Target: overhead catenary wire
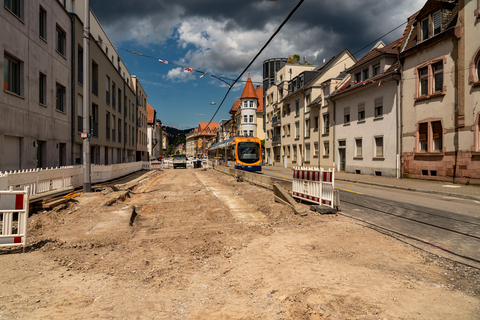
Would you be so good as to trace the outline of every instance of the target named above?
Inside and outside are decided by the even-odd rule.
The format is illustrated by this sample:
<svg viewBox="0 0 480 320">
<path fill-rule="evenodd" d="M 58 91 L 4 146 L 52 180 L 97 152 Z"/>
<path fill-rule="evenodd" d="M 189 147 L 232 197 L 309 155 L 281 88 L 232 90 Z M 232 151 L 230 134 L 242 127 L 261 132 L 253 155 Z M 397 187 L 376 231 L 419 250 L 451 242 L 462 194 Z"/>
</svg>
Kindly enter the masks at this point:
<svg viewBox="0 0 480 320">
<path fill-rule="evenodd" d="M 209 126 L 220 109 L 232 88 L 239 80 L 258 57 L 280 31 L 282 28 L 288 21 L 294 13 L 300 6 L 304 1 L 305 0 L 300 0 L 299 2 L 293 9 L 286 18 L 268 40 L 265 44 L 242 72 L 233 82 L 228 89 L 225 95 L 211 119 L 208 123 L 206 127 L 200 133 L 200 134 L 204 132 Z"/>
</svg>

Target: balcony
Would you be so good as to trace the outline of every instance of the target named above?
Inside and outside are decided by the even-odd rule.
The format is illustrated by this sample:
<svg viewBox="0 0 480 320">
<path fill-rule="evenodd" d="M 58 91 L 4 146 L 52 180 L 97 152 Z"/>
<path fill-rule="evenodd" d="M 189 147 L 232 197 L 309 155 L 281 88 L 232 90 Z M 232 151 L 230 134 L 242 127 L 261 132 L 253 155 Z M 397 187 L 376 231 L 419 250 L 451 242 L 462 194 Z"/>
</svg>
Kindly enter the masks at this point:
<svg viewBox="0 0 480 320">
<path fill-rule="evenodd" d="M 276 115 L 277 116 L 272 117 L 272 127 L 277 127 L 281 126 L 281 119 L 280 117 Z"/>
<path fill-rule="evenodd" d="M 277 135 L 276 135 L 272 137 L 272 146 L 276 146 L 281 145 L 281 136 Z"/>
</svg>

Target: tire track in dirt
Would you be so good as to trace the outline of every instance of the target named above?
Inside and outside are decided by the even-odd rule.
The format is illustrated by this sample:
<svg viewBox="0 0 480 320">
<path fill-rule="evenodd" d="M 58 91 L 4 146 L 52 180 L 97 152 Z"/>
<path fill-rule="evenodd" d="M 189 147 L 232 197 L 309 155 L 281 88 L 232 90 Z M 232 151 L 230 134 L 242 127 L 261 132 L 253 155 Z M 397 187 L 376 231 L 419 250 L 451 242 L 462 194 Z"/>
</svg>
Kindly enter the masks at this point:
<svg viewBox="0 0 480 320">
<path fill-rule="evenodd" d="M 267 218 L 245 199 L 242 198 L 235 195 L 235 192 L 230 188 L 223 188 L 220 184 L 215 181 L 209 176 L 202 172 L 195 172 L 195 174 L 201 183 L 214 195 L 221 201 L 228 206 L 234 218 L 240 221 L 255 224 L 266 222 Z"/>
</svg>

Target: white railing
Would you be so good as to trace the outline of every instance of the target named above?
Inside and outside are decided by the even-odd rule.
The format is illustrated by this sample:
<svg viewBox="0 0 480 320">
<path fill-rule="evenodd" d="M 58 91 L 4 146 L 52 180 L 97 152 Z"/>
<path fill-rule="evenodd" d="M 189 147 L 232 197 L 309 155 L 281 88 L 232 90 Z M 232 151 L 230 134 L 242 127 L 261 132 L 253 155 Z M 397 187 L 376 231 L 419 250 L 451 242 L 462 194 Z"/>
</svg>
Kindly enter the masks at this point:
<svg viewBox="0 0 480 320">
<path fill-rule="evenodd" d="M 83 186 L 83 166 L 67 166 L 65 167 L 46 169 L 34 169 L 18 171 L 13 171 L 0 173 L 0 190 L 6 190 L 11 187 L 15 190 L 23 190 L 29 186 L 30 195 L 36 195 L 47 192 L 71 187 L 75 188 Z M 109 165 L 91 165 L 91 182 L 96 183 L 108 181 L 139 171 L 148 166 L 151 166 L 149 162 L 135 162 Z"/>
<path fill-rule="evenodd" d="M 321 204 L 333 208 L 334 206 L 334 172 L 330 169 L 327 171 L 322 168 L 313 168 L 295 167 L 293 170 L 293 176 L 292 193 L 293 197 L 318 204 Z"/>
</svg>

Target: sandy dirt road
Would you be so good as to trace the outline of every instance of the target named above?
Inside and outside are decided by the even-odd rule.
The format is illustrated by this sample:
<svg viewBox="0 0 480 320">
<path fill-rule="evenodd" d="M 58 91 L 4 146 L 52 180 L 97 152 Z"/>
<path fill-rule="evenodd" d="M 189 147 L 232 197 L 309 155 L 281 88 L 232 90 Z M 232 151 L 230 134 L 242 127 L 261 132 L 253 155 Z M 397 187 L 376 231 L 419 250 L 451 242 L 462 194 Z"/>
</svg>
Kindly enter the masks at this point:
<svg viewBox="0 0 480 320">
<path fill-rule="evenodd" d="M 61 210 L 38 213 L 29 218 L 30 244 L 26 253 L 21 255 L 21 249 L 0 249 L 0 319 L 266 319 L 480 319 L 480 280 L 478 271 L 420 251 L 341 216 L 323 216 L 311 214 L 305 217 L 295 216 L 289 208 L 274 202 L 272 192 L 212 170 L 173 169 L 147 174 L 126 199 L 120 199 L 109 205 L 121 193 L 110 190 L 81 196 Z"/>
</svg>

